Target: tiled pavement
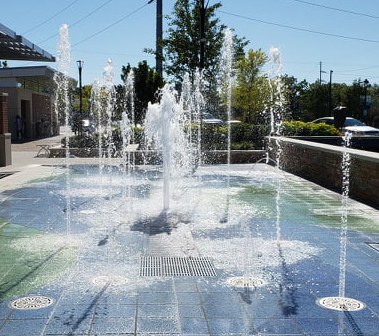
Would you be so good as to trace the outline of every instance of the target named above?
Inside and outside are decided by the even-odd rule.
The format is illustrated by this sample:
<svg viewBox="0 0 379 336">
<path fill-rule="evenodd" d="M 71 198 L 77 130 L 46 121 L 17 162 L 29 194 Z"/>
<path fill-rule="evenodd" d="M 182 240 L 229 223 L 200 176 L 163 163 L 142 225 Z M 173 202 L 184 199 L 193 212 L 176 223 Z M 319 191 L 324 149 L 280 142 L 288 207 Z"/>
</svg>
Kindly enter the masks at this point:
<svg viewBox="0 0 379 336">
<path fill-rule="evenodd" d="M 334 211 L 339 214 L 340 201 L 337 196 L 312 184 L 288 175 L 282 189 L 283 210 L 280 217 L 282 246 L 275 244 L 260 248 L 258 241 L 263 245 L 275 234 L 275 216 L 263 220 L 262 214 L 267 206 L 270 190 L 264 193 L 261 200 L 248 200 L 259 209 L 254 225 L 260 228 L 261 240 L 256 240 L 254 234 L 245 241 L 246 227 L 215 223 L 215 228 L 182 221 L 170 231 L 151 230 L 155 222 L 145 222 L 139 227 L 114 225 L 107 229 L 96 224 L 98 214 L 91 212 L 102 203 L 83 203 L 79 194 L 73 201 L 72 229 L 75 239 L 65 237 L 66 223 L 64 183 L 46 180 L 8 189 L 1 189 L 0 198 L 0 267 L 0 336 L 87 335 L 198 335 L 293 335 L 329 336 L 336 335 L 379 335 L 379 252 L 366 243 L 379 242 L 379 212 L 356 202 L 350 202 L 346 281 L 346 296 L 364 302 L 367 307 L 359 311 L 339 311 L 321 308 L 315 301 L 321 297 L 338 296 L 340 237 L 337 216 L 328 216 Z M 178 276 L 140 277 L 140 256 L 151 253 L 158 255 L 160 250 L 170 257 L 179 251 L 178 237 L 184 240 L 190 255 L 210 255 L 213 259 L 217 275 L 213 277 Z M 18 298 L 37 295 L 52 298 L 54 303 L 46 308 L 23 310 L 10 308 L 9 304 Z M 242 288 L 229 285 L 227 279 L 248 273 L 266 280 L 263 286 Z M 105 218 L 111 223 L 121 223 L 122 219 L 102 210 L 101 221 Z M 98 275 L 108 276 L 108 282 L 93 283 Z M 115 275 L 124 277 L 126 283 L 113 283 Z M 271 265 L 270 253 L 275 253 L 277 261 Z M 36 167 L 44 177 L 49 176 L 42 167 Z M 113 197 L 108 195 L 103 198 L 103 203 Z M 310 248 L 302 250 L 302 242 Z M 233 260 L 239 265 L 231 267 Z M 85 171 L 84 178 L 89 179 Z"/>
</svg>

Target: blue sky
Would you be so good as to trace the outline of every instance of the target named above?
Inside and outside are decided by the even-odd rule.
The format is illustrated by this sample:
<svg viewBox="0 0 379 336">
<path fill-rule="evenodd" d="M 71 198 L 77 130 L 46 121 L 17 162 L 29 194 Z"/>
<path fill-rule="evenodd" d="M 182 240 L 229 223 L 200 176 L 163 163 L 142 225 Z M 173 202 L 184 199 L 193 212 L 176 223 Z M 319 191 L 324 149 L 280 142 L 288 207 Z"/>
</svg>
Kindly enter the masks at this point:
<svg viewBox="0 0 379 336">
<path fill-rule="evenodd" d="M 303 0 L 220 0 L 223 6 L 218 14 L 222 23 L 233 29 L 238 36 L 245 36 L 251 43 L 246 47 L 254 49 L 260 48 L 267 53 L 272 46 L 280 48 L 282 54 L 283 72 L 293 76 L 300 80 L 305 79 L 312 83 L 319 78 L 319 61 L 325 72 L 322 79 L 329 82 L 329 71 L 333 70 L 333 82 L 344 82 L 349 84 L 356 79 L 367 79 L 372 83 L 379 83 L 379 4 L 377 0 Z M 83 84 L 90 84 L 97 78 L 101 77 L 108 58 L 112 59 L 115 70 L 115 83 L 120 82 L 121 67 L 129 62 L 133 66 L 137 66 L 139 61 L 146 59 L 151 67 L 156 65 L 153 57 L 143 52 L 143 48 L 155 48 L 155 2 L 147 5 L 148 0 L 41 0 L 35 1 L 19 0 L 7 2 L 0 10 L 0 22 L 49 52 L 55 56 L 59 39 L 58 34 L 60 26 L 66 22 L 69 26 L 69 32 L 73 63 L 71 67 L 70 75 L 76 78 L 78 73 L 75 61 L 82 58 L 85 62 L 83 72 Z M 171 14 L 174 0 L 163 0 L 164 15 Z M 38 65 L 42 63 L 16 61 L 10 62 L 10 66 Z M 217 0 L 209 0 L 210 5 Z M 56 67 L 53 62 L 49 66 Z"/>
</svg>

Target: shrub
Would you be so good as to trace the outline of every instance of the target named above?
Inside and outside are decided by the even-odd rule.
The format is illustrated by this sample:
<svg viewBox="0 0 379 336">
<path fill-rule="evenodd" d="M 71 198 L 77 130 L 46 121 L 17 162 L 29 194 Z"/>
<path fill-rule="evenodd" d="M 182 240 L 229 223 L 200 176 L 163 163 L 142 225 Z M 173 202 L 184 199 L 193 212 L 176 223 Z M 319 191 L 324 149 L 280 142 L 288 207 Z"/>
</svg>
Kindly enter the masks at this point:
<svg viewBox="0 0 379 336">
<path fill-rule="evenodd" d="M 248 141 L 245 141 L 241 142 L 232 142 L 231 145 L 231 149 L 234 150 L 254 150 L 256 148 L 254 144 L 254 143 Z"/>
<path fill-rule="evenodd" d="M 287 136 L 337 136 L 341 135 L 340 133 L 334 126 L 323 123 L 304 122 L 300 121 L 292 121 L 288 122 L 283 122 L 281 134 Z"/>
<path fill-rule="evenodd" d="M 69 147 L 72 148 L 94 148 L 98 147 L 98 140 L 97 136 L 93 135 L 90 135 L 85 134 L 81 135 L 77 135 L 70 137 L 69 138 Z M 66 137 L 63 137 L 61 141 L 62 147 L 66 148 Z"/>
</svg>

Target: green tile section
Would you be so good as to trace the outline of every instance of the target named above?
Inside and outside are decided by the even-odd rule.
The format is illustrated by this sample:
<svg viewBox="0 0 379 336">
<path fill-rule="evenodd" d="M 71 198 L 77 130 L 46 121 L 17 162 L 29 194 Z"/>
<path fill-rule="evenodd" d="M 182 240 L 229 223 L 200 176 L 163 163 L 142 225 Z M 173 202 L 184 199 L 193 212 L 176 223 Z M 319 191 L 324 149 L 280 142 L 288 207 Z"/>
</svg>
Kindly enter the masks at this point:
<svg viewBox="0 0 379 336">
<path fill-rule="evenodd" d="M 65 272 L 75 261 L 77 257 L 77 248 L 69 247 L 65 246 L 65 239 L 56 235 L 41 232 L 38 230 L 6 222 L 0 220 L 0 301 L 6 300 L 15 296 L 23 295 L 51 283 Z"/>
</svg>

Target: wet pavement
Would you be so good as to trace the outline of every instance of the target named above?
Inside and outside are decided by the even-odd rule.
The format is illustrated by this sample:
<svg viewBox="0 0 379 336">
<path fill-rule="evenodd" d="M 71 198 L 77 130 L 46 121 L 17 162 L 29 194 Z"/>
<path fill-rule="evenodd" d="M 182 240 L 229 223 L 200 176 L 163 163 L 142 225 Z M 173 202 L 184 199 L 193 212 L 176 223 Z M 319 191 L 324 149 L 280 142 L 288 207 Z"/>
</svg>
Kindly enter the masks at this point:
<svg viewBox="0 0 379 336">
<path fill-rule="evenodd" d="M 341 197 L 336 194 L 289 174 L 278 173 L 263 165 L 235 165 L 230 177 L 223 166 L 205 167 L 201 173 L 203 184 L 200 192 L 189 188 L 178 189 L 171 213 L 163 214 L 158 211 L 154 171 L 147 174 L 142 172 L 125 187 L 121 182 L 123 175 L 110 170 L 99 175 L 97 167 L 74 166 L 69 186 L 58 160 L 35 157 L 38 146 L 30 145 L 30 162 L 27 155 L 3 171 L 15 169 L 16 173 L 0 180 L 0 336 L 87 335 L 241 335 L 330 335 L 379 335 L 379 211 L 350 200 L 346 210 L 348 219 L 345 298 L 355 299 L 345 303 L 352 309 L 326 309 L 316 302 L 321 298 L 339 296 L 340 272 L 340 241 Z M 224 211 L 226 178 L 231 178 L 226 218 Z M 19 185 L 4 184 L 7 179 L 15 179 L 23 173 Z M 20 153 L 28 153 L 25 147 Z"/>
</svg>

